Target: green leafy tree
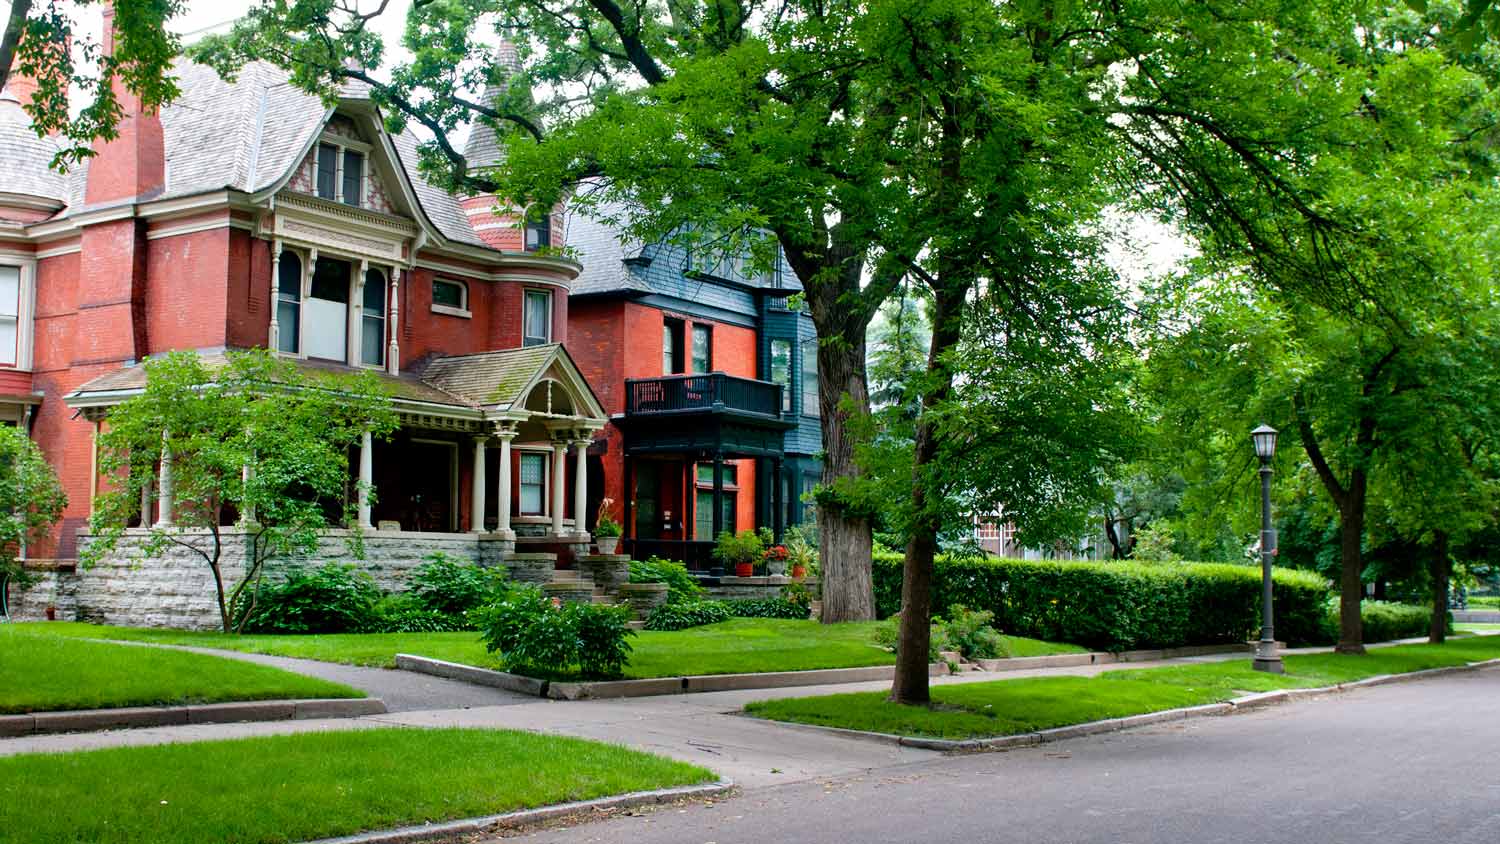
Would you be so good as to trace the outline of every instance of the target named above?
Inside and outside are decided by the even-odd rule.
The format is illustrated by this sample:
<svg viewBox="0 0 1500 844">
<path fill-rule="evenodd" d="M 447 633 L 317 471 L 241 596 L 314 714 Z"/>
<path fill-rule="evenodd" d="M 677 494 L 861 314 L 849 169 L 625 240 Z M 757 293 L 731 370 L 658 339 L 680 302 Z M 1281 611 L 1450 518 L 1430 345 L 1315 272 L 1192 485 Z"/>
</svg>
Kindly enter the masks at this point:
<svg viewBox="0 0 1500 844">
<path fill-rule="evenodd" d="M 67 498 L 52 468 L 39 449 L 21 427 L 0 426 L 0 620 L 8 616 L 7 601 L 9 584 L 26 589 L 33 581 L 21 558 L 25 544 L 43 539 L 60 519 L 67 504 Z"/>
<path fill-rule="evenodd" d="M 63 169 L 92 155 L 90 147 L 95 138 L 114 139 L 119 121 L 124 117 L 120 96 L 123 90 L 136 97 L 148 112 L 171 102 L 180 93 L 169 72 L 182 47 L 177 37 L 166 28 L 169 21 L 183 11 L 183 0 L 84 0 L 77 2 L 10 0 L 4 29 L 0 33 L 0 88 L 16 71 L 36 81 L 38 87 L 25 107 L 39 136 L 58 133 L 72 143 L 59 152 L 54 164 Z M 101 45 L 75 32 L 70 16 L 77 8 L 106 4 L 113 9 L 113 48 L 106 54 Z M 75 50 L 86 58 L 82 65 L 75 61 Z"/>
<path fill-rule="evenodd" d="M 333 525 L 354 523 L 348 456 L 367 430 L 373 438 L 386 436 L 395 426 L 395 416 L 379 382 L 369 372 L 350 376 L 308 374 L 289 361 L 258 350 L 230 353 L 222 366 L 212 367 L 192 352 L 174 352 L 146 363 L 147 385 L 143 393 L 111 409 L 100 442 L 100 471 L 113 481 L 97 500 L 91 526 L 94 536 L 79 556 L 85 566 L 93 565 L 116 548 L 132 519 L 142 518 L 143 491 L 149 493 L 159 462 L 169 463 L 174 504 L 170 524 L 145 525 L 141 553 L 151 557 L 177 547 L 202 560 L 212 572 L 224 632 L 236 631 L 253 610 L 255 594 L 267 559 L 315 550 L 321 533 Z M 223 564 L 227 541 L 246 542 L 242 568 Z M 351 534 L 352 551 L 360 553 L 358 530 Z M 239 519 L 231 541 L 223 527 Z"/>
</svg>

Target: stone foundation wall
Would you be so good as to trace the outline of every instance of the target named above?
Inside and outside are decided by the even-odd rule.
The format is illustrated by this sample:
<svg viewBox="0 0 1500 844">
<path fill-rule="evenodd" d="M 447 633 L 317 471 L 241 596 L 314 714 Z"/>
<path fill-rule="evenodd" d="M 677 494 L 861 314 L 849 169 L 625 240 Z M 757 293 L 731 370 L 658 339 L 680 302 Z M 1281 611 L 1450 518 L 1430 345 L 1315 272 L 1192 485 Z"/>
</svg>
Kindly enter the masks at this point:
<svg viewBox="0 0 1500 844">
<path fill-rule="evenodd" d="M 705 586 L 710 598 L 717 599 L 759 599 L 779 597 L 783 587 L 793 582 L 792 578 L 785 576 L 760 576 L 745 578 L 726 576 L 718 579 L 718 584 Z M 816 579 L 809 578 L 802 581 L 810 589 L 816 590 Z"/>
<path fill-rule="evenodd" d="M 84 620 L 116 625 L 192 629 L 219 629 L 220 619 L 212 573 L 202 556 L 177 544 L 148 559 L 142 552 L 148 533 L 134 530 L 127 532 L 110 555 L 88 570 L 40 572 L 40 581 L 26 592 L 11 588 L 11 616 L 19 620 L 43 619 L 47 605 L 55 606 L 59 620 Z M 369 573 L 382 590 L 403 591 L 410 573 L 436 551 L 482 565 L 489 556 L 485 538 L 470 534 L 364 531 L 362 560 L 350 548 L 351 531 L 329 530 L 314 553 L 268 561 L 265 568 L 269 576 L 293 566 L 315 567 L 326 562 L 354 563 Z M 221 565 L 227 591 L 242 577 L 249 552 L 250 536 L 245 531 L 224 531 Z M 208 550 L 212 545 L 206 531 L 184 532 L 180 538 Z M 79 536 L 80 547 L 91 540 L 89 536 Z"/>
</svg>

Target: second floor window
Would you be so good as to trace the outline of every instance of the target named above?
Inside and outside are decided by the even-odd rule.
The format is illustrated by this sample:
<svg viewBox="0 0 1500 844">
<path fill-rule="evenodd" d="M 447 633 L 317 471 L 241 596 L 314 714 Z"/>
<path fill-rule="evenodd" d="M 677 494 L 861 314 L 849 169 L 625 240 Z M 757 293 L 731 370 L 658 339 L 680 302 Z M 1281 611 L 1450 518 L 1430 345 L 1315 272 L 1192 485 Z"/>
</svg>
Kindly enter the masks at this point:
<svg viewBox="0 0 1500 844">
<path fill-rule="evenodd" d="M 791 412 L 791 360 L 792 356 L 791 341 L 784 339 L 772 339 L 770 347 L 770 380 L 782 387 L 781 395 L 782 399 L 781 406 L 783 412 Z"/>
<path fill-rule="evenodd" d="M 664 321 L 663 340 L 663 375 L 678 374 L 684 372 L 684 347 L 683 336 L 684 324 L 681 320 L 667 319 Z"/>
<path fill-rule="evenodd" d="M 457 310 L 468 310 L 467 289 L 463 283 L 439 279 L 434 279 L 432 287 L 432 305 Z"/>
<path fill-rule="evenodd" d="M 16 266 L 0 266 L 0 364 L 12 366 L 17 365 L 20 335 L 19 317 L 20 311 L 21 269 Z"/>
<path fill-rule="evenodd" d="M 320 144 L 318 148 L 316 188 L 317 195 L 322 198 L 332 200 L 336 199 L 337 189 L 338 157 L 338 148 L 331 144 Z"/>
<path fill-rule="evenodd" d="M 544 291 L 527 290 L 524 296 L 524 323 L 523 346 L 543 345 L 551 342 L 551 293 Z"/>
<path fill-rule="evenodd" d="M 385 286 L 386 280 L 384 274 L 378 270 L 370 269 L 366 274 L 362 297 L 361 330 L 361 363 L 373 366 L 382 366 L 385 361 Z"/>
<path fill-rule="evenodd" d="M 346 149 L 343 153 L 342 185 L 341 201 L 347 205 L 358 206 L 362 205 L 361 199 L 363 184 L 364 156 L 358 152 Z"/>
<path fill-rule="evenodd" d="M 278 262 L 278 293 L 276 301 L 278 329 L 278 351 L 290 354 L 300 354 L 301 315 L 302 305 L 302 260 L 296 252 L 283 251 Z"/>
<path fill-rule="evenodd" d="M 692 329 L 692 373 L 706 373 L 712 370 L 712 338 L 710 326 L 695 324 Z"/>
<path fill-rule="evenodd" d="M 817 360 L 818 342 L 815 338 L 809 340 L 802 344 L 801 352 L 802 362 L 801 372 L 802 414 L 810 416 L 820 416 L 819 395 L 819 386 Z"/>
<path fill-rule="evenodd" d="M 529 251 L 535 251 L 542 248 L 551 246 L 551 222 L 550 215 L 544 215 L 534 220 L 528 219 L 525 224 L 524 237 L 524 250 Z"/>
</svg>

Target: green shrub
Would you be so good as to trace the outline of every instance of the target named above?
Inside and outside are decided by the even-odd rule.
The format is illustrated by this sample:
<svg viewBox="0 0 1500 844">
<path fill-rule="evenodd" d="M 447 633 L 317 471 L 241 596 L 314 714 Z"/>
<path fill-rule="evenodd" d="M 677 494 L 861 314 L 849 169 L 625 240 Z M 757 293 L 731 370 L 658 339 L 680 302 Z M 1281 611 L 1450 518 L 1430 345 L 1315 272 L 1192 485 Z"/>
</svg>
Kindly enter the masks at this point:
<svg viewBox="0 0 1500 844">
<path fill-rule="evenodd" d="M 1010 634 L 1113 651 L 1247 641 L 1259 627 L 1260 569 L 1230 564 L 1032 561 L 943 557 L 936 560 L 933 583 L 933 607 L 960 605 L 994 613 L 994 625 Z M 1273 581 L 1277 637 L 1296 644 L 1320 644 L 1330 640 L 1325 604 L 1329 591 L 1325 581 L 1313 573 L 1294 570 L 1276 570 Z M 874 558 L 874 582 L 879 615 L 889 616 L 900 608 L 901 556 L 882 552 Z"/>
<path fill-rule="evenodd" d="M 504 587 L 504 569 L 480 567 L 460 558 L 452 557 L 440 551 L 427 556 L 423 564 L 413 571 L 408 581 L 408 591 L 421 608 L 453 618 L 462 627 L 464 613 L 495 600 Z"/>
<path fill-rule="evenodd" d="M 626 607 L 571 603 L 557 606 L 535 586 L 517 586 L 507 591 L 502 599 L 470 613 L 489 652 L 498 654 L 507 670 L 542 677 L 565 677 L 575 674 L 582 679 L 611 679 L 621 675 L 631 649 L 628 639 L 635 632 L 628 628 L 630 613 Z"/>
<path fill-rule="evenodd" d="M 376 606 L 381 597 L 381 592 L 369 575 L 352 565 L 328 563 L 312 571 L 294 567 L 287 569 L 282 581 L 259 587 L 244 627 L 249 632 L 288 634 L 308 634 L 358 632 L 368 629 L 376 620 Z"/>
<path fill-rule="evenodd" d="M 730 567 L 742 563 L 749 563 L 759 566 L 763 561 L 768 535 L 763 532 L 748 529 L 735 533 L 725 530 L 718 535 L 713 553 L 715 559 Z"/>
<path fill-rule="evenodd" d="M 646 619 L 645 629 L 656 631 L 672 631 L 727 621 L 732 617 L 729 607 L 723 601 L 689 601 L 665 604 L 654 609 Z"/>
<path fill-rule="evenodd" d="M 943 624 L 946 640 L 967 659 L 996 659 L 1010 656 L 1003 637 L 992 625 L 994 614 L 989 611 L 972 611 L 961 605 L 951 607 L 947 620 Z"/>
<path fill-rule="evenodd" d="M 898 653 L 900 616 L 898 612 L 877 624 L 874 633 L 874 643 L 894 653 Z M 936 663 L 940 661 L 942 651 L 951 650 L 946 628 L 941 618 L 935 618 L 930 628 L 928 663 Z"/>
<path fill-rule="evenodd" d="M 675 603 L 702 600 L 706 593 L 696 578 L 679 562 L 665 560 L 654 556 L 646 561 L 630 561 L 630 583 L 665 583 L 669 585 L 668 603 Z"/>
<path fill-rule="evenodd" d="M 736 617 L 763 618 L 807 619 L 809 613 L 809 605 L 787 597 L 759 599 L 738 599 L 726 601 L 729 613 Z"/>
<path fill-rule="evenodd" d="M 1429 633 L 1431 614 L 1430 608 L 1415 605 L 1369 600 L 1363 600 L 1361 606 L 1363 642 L 1371 643 L 1423 636 Z M 1333 631 L 1337 631 L 1339 609 L 1336 597 L 1328 603 L 1329 623 Z M 1451 633 L 1452 618 L 1449 612 L 1447 624 Z"/>
</svg>

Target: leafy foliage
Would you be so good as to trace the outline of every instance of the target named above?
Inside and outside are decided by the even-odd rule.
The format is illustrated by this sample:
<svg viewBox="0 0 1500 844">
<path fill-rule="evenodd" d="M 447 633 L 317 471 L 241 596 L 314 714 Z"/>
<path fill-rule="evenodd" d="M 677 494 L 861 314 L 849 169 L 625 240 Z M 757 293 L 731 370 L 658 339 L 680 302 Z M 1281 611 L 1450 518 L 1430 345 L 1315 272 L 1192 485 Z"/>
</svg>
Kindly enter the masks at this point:
<svg viewBox="0 0 1500 844">
<path fill-rule="evenodd" d="M 18 556 L 23 544 L 39 541 L 60 520 L 67 503 L 67 497 L 50 465 L 40 450 L 21 427 L 0 426 L 0 611 L 4 610 L 6 581 L 25 589 L 32 581 Z"/>
<path fill-rule="evenodd" d="M 258 633 L 305 634 L 362 632 L 374 627 L 377 620 L 377 605 L 381 598 L 380 590 L 368 574 L 349 564 L 328 563 L 310 571 L 297 567 L 289 568 L 281 581 L 262 585 L 251 598 L 246 614 L 245 630 Z"/>
<path fill-rule="evenodd" d="M 993 659 L 1008 656 L 1003 636 L 993 627 L 994 613 L 986 610 L 973 611 L 959 604 L 949 609 L 946 621 L 942 623 L 948 643 L 967 659 Z"/>
<path fill-rule="evenodd" d="M 724 601 L 708 600 L 669 603 L 655 608 L 646 619 L 645 629 L 663 631 L 679 630 L 726 621 L 732 617 L 729 606 Z"/>
<path fill-rule="evenodd" d="M 621 676 L 632 649 L 627 639 L 635 634 L 628 626 L 631 611 L 624 607 L 575 603 L 556 605 L 534 586 L 519 585 L 511 588 L 504 598 L 471 613 L 488 652 L 497 653 L 508 670 L 539 677 L 565 677 L 575 674 L 582 679 L 612 679 Z"/>
<path fill-rule="evenodd" d="M 465 617 L 446 614 L 425 608 L 409 592 L 384 596 L 376 605 L 373 618 L 361 632 L 378 633 L 411 633 L 448 632 L 473 628 Z"/>
<path fill-rule="evenodd" d="M 759 565 L 764 558 L 766 544 L 762 535 L 758 531 L 746 529 L 735 533 L 728 531 L 722 531 L 716 539 L 713 557 L 726 565 L 748 563 Z"/>
<path fill-rule="evenodd" d="M 808 617 L 808 604 L 786 597 L 775 598 L 749 599 L 734 599 L 725 602 L 731 615 L 735 617 L 805 619 Z"/>
<path fill-rule="evenodd" d="M 645 561 L 630 561 L 630 583 L 668 583 L 668 604 L 699 601 L 707 594 L 695 577 L 680 562 L 665 560 L 654 556 Z"/>
<path fill-rule="evenodd" d="M 408 590 L 418 607 L 460 621 L 467 612 L 492 601 L 504 591 L 504 568 L 485 568 L 438 551 L 428 556 L 423 564 L 413 571 L 407 583 Z"/>
<path fill-rule="evenodd" d="M 1366 643 L 1380 642 L 1424 636 L 1428 633 L 1431 612 L 1428 607 L 1380 601 L 1366 600 L 1361 606 L 1363 636 Z M 1337 628 L 1337 606 L 1330 606 L 1330 627 Z M 1452 629 L 1451 612 L 1447 619 L 1448 632 Z"/>
</svg>

